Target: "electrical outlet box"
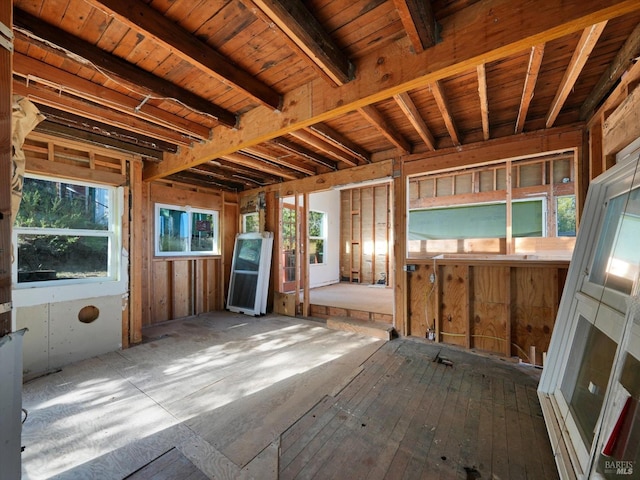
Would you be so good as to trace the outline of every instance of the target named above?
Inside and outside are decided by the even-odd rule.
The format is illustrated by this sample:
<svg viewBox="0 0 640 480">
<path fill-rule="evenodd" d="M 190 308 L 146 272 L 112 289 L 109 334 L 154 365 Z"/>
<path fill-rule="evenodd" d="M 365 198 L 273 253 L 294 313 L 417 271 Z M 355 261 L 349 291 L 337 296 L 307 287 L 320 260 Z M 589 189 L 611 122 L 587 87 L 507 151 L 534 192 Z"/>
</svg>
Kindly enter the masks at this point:
<svg viewBox="0 0 640 480">
<path fill-rule="evenodd" d="M 404 271 L 408 272 L 412 272 L 416 271 L 416 265 L 412 264 L 406 264 L 408 265 L 404 265 Z"/>
</svg>

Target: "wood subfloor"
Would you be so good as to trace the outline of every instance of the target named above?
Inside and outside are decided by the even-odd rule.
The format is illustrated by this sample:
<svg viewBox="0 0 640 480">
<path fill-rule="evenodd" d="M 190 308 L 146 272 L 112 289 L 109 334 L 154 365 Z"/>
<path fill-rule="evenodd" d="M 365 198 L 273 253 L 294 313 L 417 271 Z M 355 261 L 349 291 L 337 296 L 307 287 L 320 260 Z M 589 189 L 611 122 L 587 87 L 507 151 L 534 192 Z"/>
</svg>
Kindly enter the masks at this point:
<svg viewBox="0 0 640 480">
<path fill-rule="evenodd" d="M 23 479 L 129 478 L 216 479 L 428 479 L 553 479 L 558 477 L 536 394 L 539 371 L 498 359 L 413 339 L 397 339 L 387 342 L 329 329 L 320 323 L 275 315 L 255 317 L 219 312 L 146 329 L 143 345 L 80 362 L 24 385 L 23 404 L 30 414 L 23 427 Z"/>
</svg>

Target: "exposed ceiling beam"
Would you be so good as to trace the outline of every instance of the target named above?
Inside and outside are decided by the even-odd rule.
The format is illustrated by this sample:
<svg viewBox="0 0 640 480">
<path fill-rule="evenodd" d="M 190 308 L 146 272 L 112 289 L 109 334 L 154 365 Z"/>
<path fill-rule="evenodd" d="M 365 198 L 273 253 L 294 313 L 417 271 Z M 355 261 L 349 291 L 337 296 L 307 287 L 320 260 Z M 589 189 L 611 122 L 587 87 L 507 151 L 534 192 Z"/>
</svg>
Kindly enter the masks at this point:
<svg viewBox="0 0 640 480">
<path fill-rule="evenodd" d="M 337 170 L 337 163 L 326 158 L 302 146 L 281 137 L 276 138 L 271 140 L 270 143 L 277 145 L 282 148 L 295 154 L 333 170 Z"/>
<path fill-rule="evenodd" d="M 253 0 L 254 4 L 260 9 L 290 38 L 299 46 L 314 63 L 320 66 L 337 85 L 343 85 L 353 79 L 354 72 L 352 64 L 314 16 L 308 11 L 303 2 L 296 0 Z"/>
<path fill-rule="evenodd" d="M 432 133 L 431 133 L 410 96 L 408 92 L 404 92 L 393 96 L 396 102 L 407 117 L 424 142 L 430 150 L 435 150 L 435 140 Z"/>
<path fill-rule="evenodd" d="M 515 128 L 515 133 L 517 134 L 522 133 L 529 107 L 533 97 L 544 54 L 545 44 L 539 44 L 531 48 L 530 56 L 522 95 Z"/>
<path fill-rule="evenodd" d="M 478 89 L 481 111 L 481 118 L 483 134 L 483 138 L 485 141 L 490 139 L 489 114 L 487 88 L 486 71 L 485 64 L 483 63 L 477 66 Z"/>
<path fill-rule="evenodd" d="M 66 95 L 35 83 L 27 84 L 14 77 L 13 86 L 13 92 L 28 98 L 36 104 L 49 106 L 70 113 L 88 118 L 92 120 L 104 123 L 120 128 L 159 139 L 171 143 L 181 144 L 185 146 L 190 145 L 193 139 L 177 131 L 162 127 L 128 115 L 123 114 L 100 105 L 81 100 L 76 97 Z"/>
<path fill-rule="evenodd" d="M 315 147 L 334 158 L 345 163 L 350 166 L 354 166 L 358 165 L 357 159 L 347 154 L 342 150 L 310 132 L 305 129 L 301 129 L 290 133 L 290 135 L 303 142 Z"/>
<path fill-rule="evenodd" d="M 419 53 L 435 44 L 438 36 L 436 23 L 432 8 L 431 1 L 419 0 L 394 0 L 394 4 L 413 47 L 415 52 Z"/>
<path fill-rule="evenodd" d="M 134 133 L 129 129 L 121 129 L 98 121 L 94 121 L 83 116 L 76 115 L 44 105 L 39 105 L 38 109 L 46 118 L 45 123 L 52 123 L 72 129 L 75 134 L 79 135 L 83 132 L 91 134 L 91 143 L 104 143 L 105 145 L 116 146 L 123 149 L 130 148 L 138 148 L 142 149 L 139 153 L 145 152 L 145 156 L 161 157 L 162 152 L 170 152 L 174 153 L 178 151 L 178 145 L 143 135 Z M 108 143 L 112 139 L 115 143 Z"/>
<path fill-rule="evenodd" d="M 465 73 L 482 62 L 487 63 L 520 53 L 536 45 L 557 39 L 608 19 L 640 10 L 640 3 L 635 0 L 612 0 L 605 3 L 600 0 L 560 3 L 555 0 L 537 0 L 535 9 L 522 9 L 519 0 L 487 0 L 471 5 L 462 12 L 441 19 L 443 31 L 456 31 L 456 36 L 445 36 L 442 41 L 421 54 L 411 54 L 396 41 L 360 59 L 357 66 L 359 74 L 355 79 L 337 90 L 325 82 L 314 81 L 301 86 L 284 95 L 282 112 L 269 111 L 263 107 L 258 107 L 242 115 L 238 129 L 214 128 L 214 141 L 199 143 L 174 155 L 166 154 L 162 163 L 145 166 L 144 181 L 157 179 L 195 164 L 202 163 L 229 153 L 253 147 L 268 140 L 358 109 L 363 106 L 388 99 L 397 94 L 426 86 L 438 80 Z"/>
<path fill-rule="evenodd" d="M 263 185 L 262 183 L 247 176 L 237 176 L 230 172 L 224 172 L 222 173 L 210 164 L 203 164 L 191 168 L 185 171 L 211 180 L 233 183 L 237 184 L 237 189 L 248 188 L 255 188 Z"/>
<path fill-rule="evenodd" d="M 247 95 L 266 106 L 276 109 L 280 109 L 281 95 L 274 90 L 258 80 L 254 76 L 239 68 L 211 47 L 142 1 L 120 0 L 84 0 L 99 10 L 105 11 L 130 28 L 153 40 L 166 48 L 172 53 L 229 86 Z"/>
<path fill-rule="evenodd" d="M 379 111 L 373 105 L 367 105 L 357 109 L 358 112 L 374 127 L 404 154 L 411 153 L 412 149 L 411 145 L 394 129 L 392 125 L 387 122 Z"/>
<path fill-rule="evenodd" d="M 275 156 L 258 148 L 248 148 L 239 152 L 253 158 L 279 165 L 303 174 L 307 176 L 313 176 L 318 173 L 316 168 L 307 166 L 307 165 L 290 157 L 286 158 Z"/>
<path fill-rule="evenodd" d="M 300 175 L 290 170 L 277 165 L 274 165 L 265 160 L 256 157 L 250 156 L 240 153 L 231 153 L 222 157 L 229 161 L 260 172 L 265 172 L 275 176 L 278 176 L 288 180 L 299 179 Z"/>
<path fill-rule="evenodd" d="M 603 74 L 596 85 L 580 108 L 580 120 L 586 120 L 596 110 L 605 97 L 626 71 L 640 55 L 640 24 L 638 24 L 628 38 L 613 60 Z"/>
<path fill-rule="evenodd" d="M 283 181 L 283 177 L 278 175 L 273 175 L 251 168 L 244 167 L 221 158 L 214 161 L 195 167 L 205 166 L 211 171 L 221 172 L 230 176 L 237 175 L 241 177 L 250 179 L 261 184 L 279 183 Z"/>
<path fill-rule="evenodd" d="M 237 120 L 234 114 L 196 95 L 121 59 L 104 51 L 99 48 L 41 20 L 17 8 L 14 8 L 14 27 L 33 41 L 41 41 L 43 48 L 59 55 L 63 55 L 76 61 L 80 58 L 85 60 L 86 64 L 98 69 L 119 83 L 139 93 L 169 100 L 176 100 L 189 108 L 215 118 L 219 123 L 228 127 L 235 127 Z"/>
<path fill-rule="evenodd" d="M 173 129 L 187 135 L 202 139 L 208 139 L 211 132 L 209 128 L 153 106 L 146 102 L 142 105 L 144 98 L 137 99 L 100 85 L 31 57 L 15 52 L 13 56 L 13 69 L 15 73 L 27 79 L 29 85 L 33 82 L 41 83 L 60 91 L 64 91 L 70 94 L 136 117 L 163 127 Z"/>
<path fill-rule="evenodd" d="M 221 188 L 221 189 L 235 192 L 243 190 L 243 184 L 239 182 L 234 182 L 209 178 L 201 174 L 190 171 L 183 171 L 166 178 L 167 180 L 190 184 L 207 188 Z"/>
<path fill-rule="evenodd" d="M 339 132 L 335 131 L 327 125 L 322 123 L 318 123 L 304 128 L 308 131 L 332 144 L 347 154 L 358 158 L 366 163 L 371 163 L 371 157 L 369 153 L 354 142 L 347 138 Z"/>
<path fill-rule="evenodd" d="M 456 125 L 450 112 L 449 104 L 441 81 L 439 80 L 430 85 L 431 90 L 439 110 L 443 118 L 445 125 L 455 147 L 461 145 L 461 143 Z"/>
<path fill-rule="evenodd" d="M 563 77 L 547 115 L 545 124 L 547 129 L 553 125 L 561 110 L 578 77 L 606 26 L 607 20 L 599 23 L 595 24 L 584 30 Z"/>
</svg>

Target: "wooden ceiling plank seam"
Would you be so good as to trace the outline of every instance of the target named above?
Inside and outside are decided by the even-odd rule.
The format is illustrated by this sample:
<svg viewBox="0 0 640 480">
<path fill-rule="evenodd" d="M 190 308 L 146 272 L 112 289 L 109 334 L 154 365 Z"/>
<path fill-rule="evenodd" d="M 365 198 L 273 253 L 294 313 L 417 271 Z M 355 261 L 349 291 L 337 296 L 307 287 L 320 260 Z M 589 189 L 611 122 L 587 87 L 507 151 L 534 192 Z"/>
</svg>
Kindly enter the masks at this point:
<svg viewBox="0 0 640 480">
<path fill-rule="evenodd" d="M 410 154 L 412 150 L 412 147 L 383 117 L 381 113 L 372 105 L 364 105 L 356 110 L 374 127 L 394 145 L 400 149 L 403 154 Z"/>
<path fill-rule="evenodd" d="M 14 80 L 13 85 L 14 93 L 27 97 L 35 103 L 42 104 L 77 115 L 92 119 L 96 121 L 106 123 L 120 128 L 156 138 L 169 142 L 188 146 L 193 141 L 176 131 L 154 125 L 134 117 L 126 116 L 120 113 L 70 97 L 62 96 L 55 92 L 37 87 L 32 84 L 28 86 Z"/>
<path fill-rule="evenodd" d="M 254 148 L 247 148 L 238 152 L 247 156 L 247 157 L 254 158 L 262 162 L 266 162 L 281 166 L 301 173 L 307 176 L 313 176 L 318 173 L 315 168 L 311 168 L 301 164 L 269 154 Z"/>
<path fill-rule="evenodd" d="M 215 118 L 222 124 L 228 127 L 235 127 L 237 123 L 236 115 L 184 89 L 135 66 L 118 57 L 109 54 L 95 46 L 42 21 L 19 9 L 14 7 L 14 27 L 20 30 L 33 40 L 41 40 L 58 54 L 73 55 L 76 59 L 80 58 L 92 65 L 103 73 L 134 91 L 176 101 L 187 107 Z"/>
<path fill-rule="evenodd" d="M 451 32 L 444 39 L 422 54 L 405 54 L 403 41 L 389 44 L 375 53 L 359 59 L 357 63 L 358 75 L 349 83 L 337 90 L 319 79 L 300 86 L 286 93 L 282 112 L 274 113 L 258 107 L 242 115 L 238 129 L 214 129 L 215 142 L 210 141 L 196 144 L 177 155 L 165 155 L 162 163 L 144 167 L 144 181 L 152 181 L 194 164 L 205 162 L 236 151 L 252 147 L 300 128 L 327 121 L 340 115 L 345 115 L 363 106 L 387 99 L 398 93 L 423 88 L 433 82 L 467 72 L 481 62 L 490 63 L 518 54 L 536 45 L 558 39 L 602 21 L 640 11 L 638 0 L 613 0 L 605 4 L 598 0 L 583 0 L 579 3 L 558 4 L 552 0 L 539 0 L 535 9 L 520 9 L 516 1 L 484 0 L 441 20 L 443 32 Z"/>
<path fill-rule="evenodd" d="M 587 61 L 591 53 L 595 47 L 608 21 L 603 21 L 585 29 L 574 52 L 553 100 L 545 121 L 546 128 L 550 128 L 553 125 Z"/>
<path fill-rule="evenodd" d="M 325 124 L 320 123 L 305 127 L 306 130 L 334 145 L 346 153 L 360 159 L 365 163 L 371 163 L 370 153 L 337 131 Z"/>
<path fill-rule="evenodd" d="M 354 77 L 354 66 L 316 19 L 307 9 L 302 2 L 295 0 L 252 0 L 254 4 L 268 16 L 271 20 L 275 24 L 304 51 L 310 60 L 321 67 L 337 86 L 341 86 L 351 81 Z"/>
<path fill-rule="evenodd" d="M 487 89 L 486 67 L 484 63 L 477 66 L 478 90 L 481 114 L 481 121 L 483 134 L 483 138 L 485 141 L 490 139 L 490 134 L 489 111 Z"/>
<path fill-rule="evenodd" d="M 400 108 L 407 117 L 428 148 L 432 151 L 436 149 L 434 136 L 430 131 L 412 99 L 407 91 L 394 96 L 394 98 Z"/>
<path fill-rule="evenodd" d="M 281 137 L 277 137 L 270 142 L 281 147 L 295 154 L 319 164 L 334 171 L 338 169 L 336 162 L 328 159 L 302 146 Z"/>
<path fill-rule="evenodd" d="M 438 36 L 437 27 L 434 16 L 431 1 L 407 0 L 394 0 L 394 3 L 407 34 L 416 53 L 419 53 L 435 44 Z"/>
<path fill-rule="evenodd" d="M 437 80 L 429 86 L 444 121 L 445 125 L 454 145 L 459 146 L 461 145 L 458 130 L 450 111 L 449 103 L 445 94 L 443 85 L 441 80 Z"/>
<path fill-rule="evenodd" d="M 354 166 L 358 165 L 357 160 L 352 157 L 347 156 L 342 150 L 327 142 L 305 129 L 301 129 L 290 133 L 290 135 L 299 140 L 309 145 L 317 148 L 323 152 L 350 166 Z"/>
<path fill-rule="evenodd" d="M 607 94 L 620 79 L 624 73 L 640 55 L 640 22 L 634 29 L 600 78 L 598 82 L 580 108 L 580 119 L 585 120 L 597 109 Z"/>
<path fill-rule="evenodd" d="M 247 95 L 266 106 L 276 109 L 281 107 L 281 95 L 245 71 L 237 67 L 221 54 L 153 8 L 141 2 L 132 2 L 128 0 L 86 0 L 98 9 L 106 10 L 108 15 L 113 16 L 137 32 L 149 38 L 168 49 L 171 53 L 176 55 L 225 84 Z"/>
<path fill-rule="evenodd" d="M 36 81 L 68 93 L 145 120 L 167 128 L 171 128 L 187 135 L 201 139 L 208 139 L 211 133 L 209 128 L 170 113 L 148 104 L 144 100 L 139 100 L 103 86 L 89 81 L 40 61 L 18 53 L 14 53 L 14 73 L 26 78 L 28 82 Z M 141 102 L 145 102 L 141 107 Z"/>
<path fill-rule="evenodd" d="M 515 128 L 515 135 L 523 132 L 526 119 L 530 104 L 533 98 L 544 55 L 545 44 L 540 44 L 531 48 L 531 51 L 520 104 L 518 111 L 518 115 Z"/>
</svg>

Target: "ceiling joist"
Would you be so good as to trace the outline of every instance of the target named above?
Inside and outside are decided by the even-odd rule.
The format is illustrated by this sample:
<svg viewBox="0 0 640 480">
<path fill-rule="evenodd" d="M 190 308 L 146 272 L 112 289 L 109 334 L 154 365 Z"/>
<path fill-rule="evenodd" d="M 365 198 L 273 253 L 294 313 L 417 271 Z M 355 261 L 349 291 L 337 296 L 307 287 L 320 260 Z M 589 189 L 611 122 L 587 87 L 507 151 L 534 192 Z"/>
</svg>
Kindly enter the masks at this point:
<svg viewBox="0 0 640 480">
<path fill-rule="evenodd" d="M 322 123 L 318 123 L 305 128 L 305 130 L 313 134 L 338 148 L 348 155 L 358 158 L 365 163 L 371 163 L 371 155 L 365 150 L 352 141 L 347 138 L 339 132 Z"/>
<path fill-rule="evenodd" d="M 401 93 L 394 96 L 395 101 L 403 112 L 407 117 L 426 145 L 432 151 L 436 149 L 435 140 L 410 96 L 407 92 Z"/>
<path fill-rule="evenodd" d="M 481 119 L 484 141 L 489 140 L 490 136 L 488 98 L 487 91 L 486 68 L 484 63 L 477 66 L 478 89 L 481 111 Z"/>
<path fill-rule="evenodd" d="M 411 145 L 396 131 L 390 123 L 386 121 L 380 112 L 373 105 L 369 105 L 358 108 L 358 112 L 373 126 L 405 155 L 411 153 L 412 149 Z"/>
<path fill-rule="evenodd" d="M 461 143 L 456 125 L 451 113 L 448 101 L 441 81 L 437 81 L 430 85 L 431 91 L 442 116 L 446 127 L 454 146 L 459 146 Z"/>
<path fill-rule="evenodd" d="M 394 3 L 407 34 L 415 51 L 419 53 L 435 44 L 438 40 L 438 35 L 437 26 L 430 1 L 410 0 L 394 0 Z"/>
<path fill-rule="evenodd" d="M 522 133 L 530 104 L 533 98 L 535 88 L 543 59 L 545 46 L 544 44 L 539 44 L 531 48 L 528 66 L 522 95 L 516 123 L 515 132 L 517 134 Z"/>
<path fill-rule="evenodd" d="M 358 161 L 353 156 L 349 156 L 340 149 L 321 138 L 315 135 L 306 129 L 301 129 L 291 133 L 291 136 L 318 149 L 332 157 L 350 166 L 354 166 L 358 165 Z"/>
<path fill-rule="evenodd" d="M 53 53 L 67 57 L 72 56 L 74 60 L 83 59 L 89 65 L 135 92 L 163 99 L 176 101 L 196 111 L 214 118 L 221 124 L 230 127 L 235 127 L 237 122 L 236 115 L 200 97 L 117 57 L 107 53 L 101 49 L 41 20 L 17 8 L 14 8 L 14 28 L 34 41 L 41 40 L 42 47 Z"/>
</svg>

